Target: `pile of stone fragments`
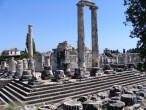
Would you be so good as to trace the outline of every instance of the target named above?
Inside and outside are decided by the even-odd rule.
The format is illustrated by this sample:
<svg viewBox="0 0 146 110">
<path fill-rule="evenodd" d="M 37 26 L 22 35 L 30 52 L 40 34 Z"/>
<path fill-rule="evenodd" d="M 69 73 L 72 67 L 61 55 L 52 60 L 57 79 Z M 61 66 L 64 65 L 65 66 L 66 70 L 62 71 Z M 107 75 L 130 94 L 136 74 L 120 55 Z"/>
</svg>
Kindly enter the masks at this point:
<svg viewBox="0 0 146 110">
<path fill-rule="evenodd" d="M 146 105 L 145 101 L 146 95 L 146 85 L 135 85 L 124 87 L 119 86 L 121 85 L 115 85 L 110 88 L 109 89 L 108 91 L 100 92 L 96 94 L 85 96 L 80 96 L 79 98 L 75 99 L 67 98 L 58 104 L 44 104 L 41 106 L 37 108 L 37 107 L 31 105 L 23 107 L 18 110 L 146 110 Z"/>
</svg>

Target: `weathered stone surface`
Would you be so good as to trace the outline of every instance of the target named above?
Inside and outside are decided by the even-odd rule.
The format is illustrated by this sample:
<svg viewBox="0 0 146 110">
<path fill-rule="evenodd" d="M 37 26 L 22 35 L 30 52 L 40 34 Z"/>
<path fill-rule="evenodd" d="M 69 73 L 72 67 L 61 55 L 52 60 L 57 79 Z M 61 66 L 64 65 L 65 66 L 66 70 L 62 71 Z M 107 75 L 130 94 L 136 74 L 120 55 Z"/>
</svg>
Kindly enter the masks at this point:
<svg viewBox="0 0 146 110">
<path fill-rule="evenodd" d="M 73 78 L 78 79 L 80 79 L 84 77 L 84 72 L 82 68 L 76 68 L 75 71 Z"/>
<path fill-rule="evenodd" d="M 145 108 L 142 108 L 141 109 L 140 104 L 135 104 L 131 107 L 127 107 L 126 110 L 145 110 Z"/>
<path fill-rule="evenodd" d="M 56 110 L 58 108 L 56 106 L 49 104 L 47 105 L 42 105 L 42 106 L 37 109 L 39 110 Z"/>
<path fill-rule="evenodd" d="M 114 71 L 119 72 L 123 72 L 125 70 L 122 68 L 116 68 L 116 70 Z"/>
<path fill-rule="evenodd" d="M 132 91 L 135 95 L 137 91 L 138 93 L 139 89 L 135 88 L 133 88 L 129 90 Z"/>
<path fill-rule="evenodd" d="M 9 72 L 14 73 L 16 72 L 16 65 L 17 63 L 14 59 L 14 57 L 11 57 L 9 61 L 9 65 L 8 63 L 9 67 Z"/>
<path fill-rule="evenodd" d="M 64 102 L 69 102 L 73 100 L 72 98 L 68 97 L 61 101 L 61 104 L 64 104 Z"/>
<path fill-rule="evenodd" d="M 32 76 L 32 78 L 28 80 L 28 84 L 31 85 L 40 85 L 44 83 L 45 82 L 42 82 L 38 80 L 37 79 L 36 77 Z"/>
<path fill-rule="evenodd" d="M 111 100 L 119 101 L 120 99 L 120 97 L 112 97 Z"/>
<path fill-rule="evenodd" d="M 28 60 L 27 59 L 23 59 L 23 69 L 26 70 L 28 69 Z"/>
<path fill-rule="evenodd" d="M 130 86 L 126 87 L 123 87 L 123 93 L 126 94 L 134 94 L 134 92 L 129 89 L 133 89 L 133 87 L 128 87 Z"/>
<path fill-rule="evenodd" d="M 63 106 L 64 110 L 83 110 L 83 106 L 82 106 L 81 102 L 78 102 L 74 100 L 70 101 L 68 101 L 63 103 Z"/>
<path fill-rule="evenodd" d="M 77 4 L 78 8 L 78 67 L 80 68 L 84 68 L 85 70 L 85 43 L 84 28 L 84 17 L 83 4 L 79 4 L 81 3 Z"/>
<path fill-rule="evenodd" d="M 104 54 L 99 54 L 99 63 L 100 67 L 103 67 L 103 65 L 108 64 L 109 64 L 115 69 L 113 70 L 120 69 L 122 69 L 124 72 L 125 70 L 129 71 L 132 65 L 133 65 L 135 69 L 137 67 L 135 66 L 134 65 L 140 61 L 140 57 L 139 54 L 135 53 L 128 53 L 124 54 L 118 53 L 120 54 L 112 54 L 112 57 L 109 57 Z M 63 65 L 62 61 L 63 63 L 64 62 L 63 58 L 61 58 L 58 60 L 57 61 L 58 55 L 56 55 L 63 52 L 59 52 L 63 50 L 57 46 L 57 47 L 57 48 L 52 50 L 54 50 L 53 54 L 52 52 L 50 57 L 52 68 L 54 70 L 58 69 L 58 66 L 62 69 L 63 69 Z M 68 44 L 69 46 L 70 54 L 68 60 L 70 60 L 70 69 L 73 70 L 76 68 L 78 68 L 78 54 L 77 49 Z M 91 67 L 92 67 L 92 50 L 85 47 L 85 64 L 87 69 Z M 63 43 L 64 44 L 64 43 L 65 42 L 61 43 L 59 43 L 59 45 L 61 44 L 61 48 Z M 127 58 L 126 62 L 122 59 L 125 59 L 125 57 Z M 61 62 L 59 65 L 58 65 L 58 61 L 61 60 L 60 62 Z M 132 57 L 133 57 L 133 59 L 129 58 Z M 66 58 L 68 55 L 67 53 L 67 55 Z M 62 56 L 61 54 L 60 56 Z M 120 71 L 122 70 L 118 70 Z M 44 60 L 43 61 L 44 63 Z"/>
<path fill-rule="evenodd" d="M 137 103 L 142 103 L 144 101 L 144 97 L 140 96 L 136 96 L 136 99 Z"/>
<path fill-rule="evenodd" d="M 123 71 L 129 71 L 131 67 L 131 65 L 135 65 L 134 63 L 134 62 L 136 63 L 140 61 L 140 59 L 139 54 L 135 53 L 128 53 L 124 54 L 118 53 L 120 54 L 115 54 L 111 55 L 114 57 L 110 57 L 103 55 L 105 54 L 99 54 L 99 63 L 100 67 L 103 67 L 103 65 L 108 64 L 110 64 L 114 69 L 116 72 L 116 69 L 123 69 L 121 70 Z M 78 68 L 78 54 L 77 49 L 76 49 L 70 45 L 68 43 L 70 52 L 69 59 L 67 60 L 70 60 L 70 69 L 73 70 L 76 68 Z M 57 54 L 59 54 L 62 49 L 57 47 L 56 49 L 52 49 L 55 51 L 51 54 L 50 58 L 53 71 L 54 70 L 58 69 L 58 65 Z M 92 50 L 85 47 L 85 64 L 87 69 L 92 67 Z M 59 66 L 62 70 L 63 68 L 63 63 L 61 62 L 64 62 L 63 58 L 58 59 L 61 60 Z M 131 56 L 135 57 L 131 60 L 128 60 Z M 122 60 L 123 58 L 124 60 L 125 56 L 127 57 L 127 61 Z M 61 45 L 65 43 L 64 42 L 62 43 L 61 44 Z M 133 67 L 135 68 L 137 66 Z M 122 71 L 120 70 L 118 70 L 120 71 Z M 60 46 L 60 43 L 59 44 Z M 44 60 L 43 61 L 44 63 Z"/>
<path fill-rule="evenodd" d="M 112 70 L 112 68 L 109 64 L 105 64 L 107 65 L 104 65 L 103 69 L 104 71 L 107 70 Z"/>
<path fill-rule="evenodd" d="M 110 100 L 109 98 L 104 98 L 106 99 L 102 99 L 102 106 L 103 108 L 107 108 L 108 104 L 109 104 Z"/>
<path fill-rule="evenodd" d="M 44 66 L 44 70 L 41 75 L 41 79 L 43 80 L 52 79 L 54 76 L 50 66 Z"/>
<path fill-rule="evenodd" d="M 92 67 L 90 71 L 90 76 L 97 76 L 100 69 L 97 67 Z"/>
<path fill-rule="evenodd" d="M 4 61 L 2 61 L 1 64 L 1 71 L 4 71 L 6 66 L 7 66 L 6 62 Z"/>
<path fill-rule="evenodd" d="M 108 107 L 107 106 L 107 110 L 123 110 L 123 109 L 125 105 L 125 103 L 121 101 L 117 101 L 114 103 L 110 103 Z"/>
<path fill-rule="evenodd" d="M 29 81 L 32 77 L 31 70 L 23 70 L 23 73 L 20 79 L 18 80 L 23 81 Z"/>
<path fill-rule="evenodd" d="M 32 32 L 32 25 L 28 25 L 28 40 L 29 38 L 28 43 L 28 55 L 29 59 L 32 59 L 33 57 L 33 45 Z"/>
<path fill-rule="evenodd" d="M 29 59 L 28 64 L 28 69 L 32 71 L 33 72 L 35 72 L 35 63 L 34 59 Z"/>
<path fill-rule="evenodd" d="M 109 89 L 109 92 L 111 97 L 118 96 L 120 95 L 122 91 L 122 87 L 119 85 L 115 85 Z"/>
<path fill-rule="evenodd" d="M 65 71 L 65 75 L 69 77 L 71 76 L 71 72 L 70 68 L 66 68 Z"/>
<path fill-rule="evenodd" d="M 57 110 L 64 110 L 62 106 L 61 106 L 56 109 Z"/>
<path fill-rule="evenodd" d="M 108 94 L 104 92 L 100 92 L 97 94 L 99 98 L 100 97 L 102 99 L 104 99 L 108 97 Z"/>
<path fill-rule="evenodd" d="M 115 72 L 112 70 L 106 70 L 105 69 L 104 74 L 113 74 Z"/>
<path fill-rule="evenodd" d="M 86 96 L 80 96 L 78 100 L 77 101 L 83 102 L 87 101 L 88 97 Z"/>
<path fill-rule="evenodd" d="M 22 60 L 18 60 L 17 63 L 16 68 L 16 72 L 14 76 L 14 78 L 18 78 L 17 79 L 21 78 L 21 77 L 23 73 L 23 61 Z"/>
<path fill-rule="evenodd" d="M 83 103 L 83 110 L 100 110 L 99 104 L 100 103 L 91 101 L 87 101 Z"/>
<path fill-rule="evenodd" d="M 98 67 L 99 65 L 99 60 L 98 56 L 99 52 L 98 45 L 98 34 L 97 19 L 97 11 L 98 7 L 96 6 L 92 6 L 90 7 L 91 11 L 91 17 L 92 31 L 92 67 Z"/>
<path fill-rule="evenodd" d="M 137 85 L 138 90 L 139 89 L 143 89 L 143 85 Z"/>
<path fill-rule="evenodd" d="M 141 96 L 145 98 L 146 98 L 146 92 L 142 91 L 140 91 L 136 92 L 136 94 L 137 96 Z"/>
<path fill-rule="evenodd" d="M 59 80 L 59 79 L 63 79 L 65 77 L 64 72 L 63 70 L 56 70 L 54 73 L 54 79 Z"/>
<path fill-rule="evenodd" d="M 96 96 L 98 95 L 93 94 L 90 98 L 90 100 L 94 101 L 94 102 L 99 100 L 100 99 Z"/>
<path fill-rule="evenodd" d="M 132 94 L 123 94 L 121 97 L 121 101 L 125 102 L 126 106 L 130 106 L 135 104 L 136 102 L 136 95 Z"/>
</svg>

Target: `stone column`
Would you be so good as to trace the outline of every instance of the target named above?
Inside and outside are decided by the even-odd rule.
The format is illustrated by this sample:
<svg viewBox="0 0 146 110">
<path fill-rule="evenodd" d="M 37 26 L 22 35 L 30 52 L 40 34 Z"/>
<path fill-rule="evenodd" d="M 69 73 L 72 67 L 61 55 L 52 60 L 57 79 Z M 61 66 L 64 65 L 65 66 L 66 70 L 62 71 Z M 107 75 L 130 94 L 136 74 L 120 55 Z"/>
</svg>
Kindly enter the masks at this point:
<svg viewBox="0 0 146 110">
<path fill-rule="evenodd" d="M 32 59 L 33 57 L 33 47 L 32 34 L 32 25 L 28 25 L 28 33 L 29 37 L 28 46 L 28 55 L 29 59 Z"/>
<path fill-rule="evenodd" d="M 78 66 L 79 68 L 83 68 L 85 71 L 85 43 L 84 28 L 84 10 L 83 9 L 84 5 L 80 3 L 77 4 L 78 10 Z"/>
<path fill-rule="evenodd" d="M 32 25 L 28 25 L 28 32 L 29 36 L 28 47 L 29 45 L 28 54 L 29 59 L 28 64 L 28 69 L 31 70 L 32 74 L 32 76 L 36 76 L 34 75 L 35 73 L 35 65 L 33 57 L 33 45 L 32 32 Z"/>
<path fill-rule="evenodd" d="M 14 73 L 16 72 L 16 65 L 17 63 L 14 59 L 14 57 L 11 57 L 9 61 L 9 72 Z"/>
<path fill-rule="evenodd" d="M 98 7 L 96 6 L 92 6 L 90 7 L 91 11 L 91 18 L 92 22 L 91 20 L 92 34 L 92 67 L 98 67 L 99 65 L 99 60 L 98 56 L 99 52 L 98 47 L 98 35 L 97 20 L 97 11 Z"/>
<path fill-rule="evenodd" d="M 118 60 L 118 56 L 116 56 L 116 63 L 117 65 L 119 61 Z"/>
<path fill-rule="evenodd" d="M 16 69 L 16 73 L 14 77 L 15 78 L 19 78 L 17 79 L 21 78 L 23 71 L 23 61 L 22 60 L 18 60 L 17 62 Z"/>
<path fill-rule="evenodd" d="M 26 70 L 28 69 L 28 63 L 27 59 L 23 59 L 23 69 Z"/>
<path fill-rule="evenodd" d="M 4 71 L 7 65 L 5 61 L 2 61 L 1 64 L 1 70 Z"/>
</svg>

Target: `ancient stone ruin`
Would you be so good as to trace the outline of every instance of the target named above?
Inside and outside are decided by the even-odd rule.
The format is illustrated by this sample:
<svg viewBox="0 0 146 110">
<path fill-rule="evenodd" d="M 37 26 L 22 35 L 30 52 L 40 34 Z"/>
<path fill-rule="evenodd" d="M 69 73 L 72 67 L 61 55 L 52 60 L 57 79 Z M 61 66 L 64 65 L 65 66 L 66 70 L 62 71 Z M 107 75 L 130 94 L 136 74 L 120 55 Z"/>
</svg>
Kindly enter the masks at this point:
<svg viewBox="0 0 146 110">
<path fill-rule="evenodd" d="M 97 14 L 97 10 L 98 8 L 95 3 L 91 2 L 91 0 L 81 0 L 77 3 L 78 21 L 78 37 L 77 48 L 73 47 L 66 41 L 59 43 L 57 47 L 51 51 L 44 53 L 33 54 L 33 26 L 28 24 L 28 34 L 29 38 L 28 47 L 28 58 L 22 59 L 17 60 L 12 57 L 6 59 L 0 63 L 0 99 L 5 105 L 9 104 L 13 105 L 21 110 L 45 110 L 43 109 L 52 110 L 102 110 L 122 110 L 126 108 L 130 110 L 145 110 L 146 108 L 145 104 L 146 92 L 146 83 L 145 72 L 141 71 L 143 67 L 139 53 L 119 53 L 115 54 L 111 53 L 109 49 L 105 49 L 102 54 L 99 53 L 98 44 L 98 37 Z M 91 11 L 91 26 L 92 49 L 90 49 L 85 46 L 84 23 L 84 12 L 83 10 L 84 6 L 88 6 Z M 20 105 L 27 104 L 22 107 L 20 106 L 15 106 L 19 101 L 22 104 Z"/>
</svg>

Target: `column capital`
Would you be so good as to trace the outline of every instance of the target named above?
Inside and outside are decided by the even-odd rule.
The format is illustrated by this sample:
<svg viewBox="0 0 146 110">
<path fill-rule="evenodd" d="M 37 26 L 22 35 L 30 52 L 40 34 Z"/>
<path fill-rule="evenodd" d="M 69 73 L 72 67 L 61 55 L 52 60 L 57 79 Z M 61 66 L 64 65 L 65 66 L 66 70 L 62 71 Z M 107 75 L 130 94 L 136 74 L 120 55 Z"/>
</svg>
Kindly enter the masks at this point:
<svg viewBox="0 0 146 110">
<path fill-rule="evenodd" d="M 90 6 L 90 10 L 94 10 L 98 9 L 98 6 Z"/>
<path fill-rule="evenodd" d="M 84 7 L 84 4 L 81 2 L 80 2 L 76 4 L 78 7 Z"/>
<path fill-rule="evenodd" d="M 30 24 L 27 26 L 32 27 L 34 27 Z"/>
</svg>

